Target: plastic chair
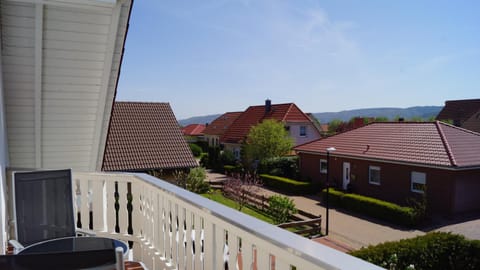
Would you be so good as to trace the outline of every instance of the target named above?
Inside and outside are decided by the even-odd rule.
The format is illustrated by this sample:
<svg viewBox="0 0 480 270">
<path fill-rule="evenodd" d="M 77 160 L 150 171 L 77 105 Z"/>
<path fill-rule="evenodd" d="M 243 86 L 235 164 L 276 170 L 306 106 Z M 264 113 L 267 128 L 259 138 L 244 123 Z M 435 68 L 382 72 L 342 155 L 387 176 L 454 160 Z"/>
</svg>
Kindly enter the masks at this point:
<svg viewBox="0 0 480 270">
<path fill-rule="evenodd" d="M 65 170 L 32 171 L 28 172 L 13 172 L 12 182 L 13 196 L 13 220 L 15 231 L 15 239 L 9 241 L 17 253 L 26 246 L 39 242 L 51 239 L 75 236 L 79 234 L 94 235 L 94 233 L 86 230 L 77 229 L 75 225 L 74 212 L 72 193 L 72 176 L 70 168 Z"/>
</svg>

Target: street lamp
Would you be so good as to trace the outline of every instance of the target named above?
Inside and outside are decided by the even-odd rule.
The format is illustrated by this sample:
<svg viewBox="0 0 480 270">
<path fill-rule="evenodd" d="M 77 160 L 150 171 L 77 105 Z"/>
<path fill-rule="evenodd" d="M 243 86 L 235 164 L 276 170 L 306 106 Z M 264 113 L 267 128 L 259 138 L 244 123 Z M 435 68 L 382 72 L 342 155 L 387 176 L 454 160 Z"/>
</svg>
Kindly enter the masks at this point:
<svg viewBox="0 0 480 270">
<path fill-rule="evenodd" d="M 326 149 L 327 153 L 327 169 L 326 186 L 327 190 L 326 195 L 326 235 L 330 234 L 329 233 L 329 186 L 330 162 L 330 152 L 334 152 L 336 150 L 334 147 L 330 147 Z"/>
</svg>

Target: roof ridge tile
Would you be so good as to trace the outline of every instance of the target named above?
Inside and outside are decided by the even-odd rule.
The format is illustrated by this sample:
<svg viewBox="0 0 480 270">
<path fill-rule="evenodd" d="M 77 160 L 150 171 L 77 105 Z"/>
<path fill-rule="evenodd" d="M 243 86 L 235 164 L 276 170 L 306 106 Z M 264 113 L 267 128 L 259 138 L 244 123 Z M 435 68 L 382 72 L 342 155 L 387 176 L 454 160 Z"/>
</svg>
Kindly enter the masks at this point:
<svg viewBox="0 0 480 270">
<path fill-rule="evenodd" d="M 440 121 L 436 121 L 434 122 L 441 139 L 451 163 L 454 166 L 458 166 L 450 146 L 441 126 L 441 122 Z"/>
<path fill-rule="evenodd" d="M 480 133 L 478 132 L 476 132 L 472 130 L 467 129 L 457 126 L 451 124 L 438 120 L 437 121 L 441 124 L 449 127 L 452 128 L 460 130 L 464 132 L 469 133 L 473 135 L 480 136 Z"/>
</svg>

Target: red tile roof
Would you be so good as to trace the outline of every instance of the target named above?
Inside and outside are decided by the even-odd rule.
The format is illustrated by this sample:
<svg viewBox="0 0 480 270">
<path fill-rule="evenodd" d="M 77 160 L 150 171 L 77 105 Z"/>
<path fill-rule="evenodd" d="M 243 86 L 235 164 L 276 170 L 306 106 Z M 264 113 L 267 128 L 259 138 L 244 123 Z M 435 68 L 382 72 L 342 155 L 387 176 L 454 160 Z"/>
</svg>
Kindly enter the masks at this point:
<svg viewBox="0 0 480 270">
<path fill-rule="evenodd" d="M 193 167 L 198 166 L 187 143 L 184 138 L 177 121 L 168 103 L 117 102 L 115 102 L 112 114 L 106 145 L 102 170 L 107 171 L 139 171 L 151 169 L 169 169 Z"/>
<path fill-rule="evenodd" d="M 321 124 L 320 127 L 321 131 L 326 133 L 327 132 L 329 131 L 329 125 L 327 124 Z"/>
<path fill-rule="evenodd" d="M 233 143 L 239 143 L 246 137 L 251 127 L 256 125 L 266 119 L 273 119 L 284 122 L 295 122 L 306 123 L 311 122 L 311 119 L 304 113 L 293 103 L 289 103 L 285 104 L 272 104 L 270 112 L 266 112 L 266 105 L 255 106 L 251 106 L 236 119 L 220 139 L 222 142 Z"/>
<path fill-rule="evenodd" d="M 243 112 L 228 112 L 213 120 L 205 129 L 203 134 L 222 136 L 225 132 L 230 126 L 242 113 Z"/>
<path fill-rule="evenodd" d="M 469 100 L 456 100 L 446 101 L 443 109 L 439 113 L 436 118 L 438 120 L 454 120 L 462 122 L 470 118 L 476 112 L 480 111 L 480 99 L 471 99 Z"/>
<path fill-rule="evenodd" d="M 461 167 L 480 166 L 480 134 L 437 121 L 438 122 L 414 123 L 403 122 L 387 123 L 372 123 L 366 126 L 333 136 L 295 147 L 296 152 L 308 152 L 325 154 L 328 147 L 336 147 L 334 155 L 338 155 L 381 160 L 411 163 L 436 166 Z"/>
<path fill-rule="evenodd" d="M 190 124 L 183 128 L 182 129 L 183 134 L 187 136 L 198 136 L 203 135 L 203 131 L 205 130 L 206 126 L 202 124 Z"/>
</svg>

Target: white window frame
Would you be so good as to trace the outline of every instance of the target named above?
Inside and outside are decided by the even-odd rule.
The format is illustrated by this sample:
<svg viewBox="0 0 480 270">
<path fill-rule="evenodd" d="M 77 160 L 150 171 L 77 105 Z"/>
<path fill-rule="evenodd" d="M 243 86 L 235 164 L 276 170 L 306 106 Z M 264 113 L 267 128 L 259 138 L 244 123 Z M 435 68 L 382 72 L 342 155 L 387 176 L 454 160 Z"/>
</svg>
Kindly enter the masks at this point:
<svg viewBox="0 0 480 270">
<path fill-rule="evenodd" d="M 322 174 L 326 174 L 328 169 L 328 164 L 326 159 L 320 159 L 320 173 Z M 323 168 L 322 163 L 324 163 L 325 164 Z"/>
<path fill-rule="evenodd" d="M 414 184 L 424 185 L 422 186 L 426 187 L 426 173 L 413 171 L 411 173 L 411 191 L 417 193 L 423 194 L 424 192 L 424 190 L 415 189 L 414 186 Z"/>
<path fill-rule="evenodd" d="M 302 137 L 306 137 L 307 135 L 307 126 L 303 125 L 299 127 L 299 136 Z M 303 133 L 302 135 L 302 128 L 304 132 Z"/>
<path fill-rule="evenodd" d="M 381 185 L 381 167 L 377 166 L 369 166 L 369 179 L 368 177 L 369 184 L 377 185 Z M 378 171 L 378 173 L 379 177 L 378 182 L 374 181 L 372 181 L 372 170 Z"/>
</svg>

